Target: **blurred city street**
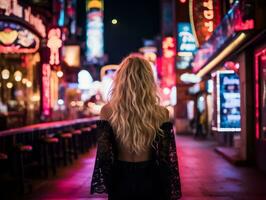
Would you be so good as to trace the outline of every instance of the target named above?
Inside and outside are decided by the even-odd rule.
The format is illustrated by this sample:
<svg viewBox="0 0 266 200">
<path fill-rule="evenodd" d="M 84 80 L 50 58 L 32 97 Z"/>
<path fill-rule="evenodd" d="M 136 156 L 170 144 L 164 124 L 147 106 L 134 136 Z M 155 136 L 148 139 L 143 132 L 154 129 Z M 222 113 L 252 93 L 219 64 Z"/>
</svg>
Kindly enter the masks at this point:
<svg viewBox="0 0 266 200">
<path fill-rule="evenodd" d="M 266 175 L 249 167 L 237 167 L 230 164 L 214 151 L 215 142 L 194 140 L 191 136 L 177 136 L 176 138 L 177 150 L 179 158 L 179 165 L 180 169 L 183 195 L 182 200 L 262 200 L 266 199 L 266 192 L 265 188 L 266 182 Z M 88 153 L 84 154 L 74 165 L 61 170 L 57 176 L 37 184 L 38 186 L 33 194 L 25 197 L 25 200 L 88 200 L 99 200 L 106 199 L 104 195 L 89 195 L 91 176 L 94 164 L 95 150 L 94 148 Z"/>
<path fill-rule="evenodd" d="M 96 194 L 90 195 L 90 185 L 98 139 L 100 135 L 99 126 L 100 115 L 107 116 L 119 144 L 125 144 L 125 161 L 150 161 L 151 154 L 131 160 L 132 153 L 150 148 L 147 144 L 153 144 L 160 122 L 170 121 L 175 131 L 180 171 L 183 200 L 266 200 L 266 6 L 266 0 L 137 0 L 133 1 L 115 0 L 0 0 L 0 200 L 93 200 L 107 199 L 106 195 Z M 179 198 L 177 174 L 172 180 L 177 187 L 170 187 L 170 180 L 163 184 L 147 184 L 143 181 L 131 188 L 141 188 L 147 196 L 158 193 L 147 192 L 146 186 L 172 191 L 162 195 L 174 195 Z M 120 75 L 126 58 L 141 59 L 132 63 L 135 71 Z M 134 176 L 134 181 L 127 179 L 125 186 L 137 180 Z M 107 110 L 102 111 L 105 104 L 112 105 Z M 135 118 L 141 123 L 135 130 Z M 126 195 L 134 196 L 137 192 L 129 191 Z M 169 110 L 169 118 L 162 118 Z M 150 74 L 146 75 L 141 70 L 145 70 Z M 163 115 L 157 108 L 164 110 Z M 123 99 L 122 95 L 131 95 Z M 118 130 L 127 130 L 120 134 Z M 175 156 L 171 159 L 173 166 Z M 148 178 L 151 183 L 153 175 Z"/>
</svg>

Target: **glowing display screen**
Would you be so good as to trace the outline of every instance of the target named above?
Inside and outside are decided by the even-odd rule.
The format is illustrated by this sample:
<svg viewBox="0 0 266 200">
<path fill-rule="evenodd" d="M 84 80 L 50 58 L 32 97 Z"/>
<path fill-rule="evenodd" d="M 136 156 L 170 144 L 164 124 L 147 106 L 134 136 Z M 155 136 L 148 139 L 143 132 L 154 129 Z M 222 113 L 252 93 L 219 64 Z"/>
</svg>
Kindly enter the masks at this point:
<svg viewBox="0 0 266 200">
<path fill-rule="evenodd" d="M 225 71 L 223 72 L 218 72 L 217 83 L 217 115 L 218 113 L 217 119 L 218 131 L 239 131 L 241 130 L 240 121 L 241 117 L 240 110 L 240 81 L 238 75 L 232 71 Z"/>
</svg>

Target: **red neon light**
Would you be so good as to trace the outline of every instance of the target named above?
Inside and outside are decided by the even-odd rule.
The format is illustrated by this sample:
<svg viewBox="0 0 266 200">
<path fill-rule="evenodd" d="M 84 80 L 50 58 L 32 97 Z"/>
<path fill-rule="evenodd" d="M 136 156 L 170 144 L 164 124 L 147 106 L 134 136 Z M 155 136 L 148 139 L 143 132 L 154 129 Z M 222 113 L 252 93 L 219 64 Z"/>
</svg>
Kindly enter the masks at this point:
<svg viewBox="0 0 266 200">
<path fill-rule="evenodd" d="M 59 51 L 62 46 L 61 32 L 60 28 L 54 28 L 50 30 L 48 34 L 48 40 L 47 45 L 50 49 L 50 58 L 49 63 L 52 65 L 59 65 L 60 63 L 60 59 L 59 57 L 60 53 Z"/>
<path fill-rule="evenodd" d="M 236 31 L 240 31 L 254 29 L 254 19 L 251 19 L 243 21 L 242 18 L 242 14 L 240 9 L 238 9 L 237 11 L 236 9 L 235 19 L 234 17 L 235 21 L 234 26 Z"/>
<path fill-rule="evenodd" d="M 42 90 L 43 88 L 42 98 L 43 102 L 42 107 L 43 113 L 45 116 L 49 116 L 50 115 L 51 101 L 50 84 L 50 80 L 51 68 L 49 64 L 43 64 L 42 69 Z"/>
</svg>

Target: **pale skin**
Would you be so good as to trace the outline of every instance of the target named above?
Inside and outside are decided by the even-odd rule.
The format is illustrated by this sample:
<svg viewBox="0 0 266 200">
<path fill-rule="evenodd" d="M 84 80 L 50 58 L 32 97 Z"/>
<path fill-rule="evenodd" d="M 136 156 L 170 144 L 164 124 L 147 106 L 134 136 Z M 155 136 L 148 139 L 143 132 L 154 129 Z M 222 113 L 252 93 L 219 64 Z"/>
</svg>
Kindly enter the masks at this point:
<svg viewBox="0 0 266 200">
<path fill-rule="evenodd" d="M 121 145 L 119 145 L 118 148 L 118 159 L 121 160 L 131 162 L 138 162 L 150 160 L 151 154 L 151 150 L 144 151 L 140 154 L 138 154 L 132 153 L 128 151 Z M 110 105 L 108 104 L 107 104 L 102 107 L 100 114 L 100 118 L 103 120 L 107 120 L 108 122 L 112 113 L 112 109 Z M 161 123 L 161 124 L 164 122 L 169 121 L 169 111 L 164 107 L 160 106 L 160 110 L 161 108 L 165 114 L 165 118 Z"/>
</svg>

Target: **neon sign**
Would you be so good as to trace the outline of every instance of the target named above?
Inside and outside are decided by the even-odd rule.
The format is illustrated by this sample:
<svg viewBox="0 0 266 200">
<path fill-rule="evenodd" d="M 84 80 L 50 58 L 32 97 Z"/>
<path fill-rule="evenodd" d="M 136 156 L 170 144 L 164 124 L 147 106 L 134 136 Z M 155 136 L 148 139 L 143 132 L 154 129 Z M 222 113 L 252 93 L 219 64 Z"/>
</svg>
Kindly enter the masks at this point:
<svg viewBox="0 0 266 200">
<path fill-rule="evenodd" d="M 177 47 L 178 54 L 177 61 L 176 65 L 178 69 L 185 69 L 189 67 L 190 65 L 190 63 L 193 58 L 193 54 L 197 49 L 197 47 L 194 35 L 192 33 L 192 29 L 190 23 L 186 22 L 181 22 L 177 24 L 177 30 L 178 34 L 177 38 L 178 42 L 178 49 Z"/>
<path fill-rule="evenodd" d="M 194 52 L 197 48 L 194 36 L 192 33 L 192 31 L 190 23 L 183 22 L 179 22 L 177 26 L 178 30 L 178 51 L 181 52 Z"/>
<path fill-rule="evenodd" d="M 36 16 L 31 13 L 31 7 L 24 8 L 18 4 L 17 0 L 0 0 L 0 10 L 5 10 L 4 13 L 4 15 L 8 16 L 12 16 L 13 15 L 19 18 L 21 18 L 30 24 L 38 31 L 40 35 L 44 38 L 46 37 L 46 29 L 42 19 L 41 19 L 39 15 Z"/>
<path fill-rule="evenodd" d="M 236 48 L 240 44 L 246 39 L 246 34 L 242 32 L 237 36 L 237 32 L 242 31 L 249 30 L 254 28 L 254 20 L 252 19 L 244 21 L 242 20 L 241 16 L 243 13 L 241 10 L 239 1 L 236 1 L 232 7 L 224 17 L 222 21 L 216 28 L 213 33 L 205 43 L 201 45 L 201 46 L 194 58 L 193 65 L 193 71 L 198 72 L 208 64 L 210 58 L 218 52 L 227 49 L 224 45 L 232 39 L 236 39 L 228 45 L 228 48 L 231 44 L 232 48 Z"/>
<path fill-rule="evenodd" d="M 86 38 L 86 46 L 87 48 L 86 53 L 87 61 L 90 62 L 96 63 L 102 58 L 104 54 L 103 49 L 104 46 L 103 41 L 103 8 L 103 4 L 102 0 L 87 0 L 87 13 Z"/>
<path fill-rule="evenodd" d="M 176 47 L 176 43 L 174 38 L 172 37 L 165 37 L 164 39 L 163 37 L 162 46 L 163 51 L 162 54 L 163 54 L 162 59 L 162 67 L 161 72 L 163 79 L 162 77 L 162 81 L 161 81 L 163 86 L 170 87 L 175 86 L 175 61 Z"/>
<path fill-rule="evenodd" d="M 190 13 L 190 19 L 192 26 L 193 31 L 196 38 L 197 47 L 198 46 L 204 43 L 211 35 L 216 27 L 220 22 L 220 16 L 221 18 L 220 11 L 220 1 L 216 0 L 200 0 L 194 1 L 196 0 L 191 0 L 189 5 Z"/>
<path fill-rule="evenodd" d="M 49 64 L 43 64 L 42 67 L 42 90 L 43 88 L 42 101 L 43 99 L 42 106 L 43 114 L 46 116 L 50 115 L 51 102 L 50 101 L 51 97 L 50 88 L 50 82 L 51 72 L 51 68 Z"/>
<path fill-rule="evenodd" d="M 60 28 L 54 28 L 50 30 L 48 34 L 48 38 L 47 45 L 50 49 L 50 56 L 49 63 L 52 65 L 59 65 L 60 63 L 60 48 L 62 47 L 61 32 Z"/>
<path fill-rule="evenodd" d="M 32 53 L 36 52 L 39 48 L 40 41 L 38 37 L 30 31 L 19 25 L 11 22 L 6 22 L 0 21 L 0 53 Z"/>
</svg>

